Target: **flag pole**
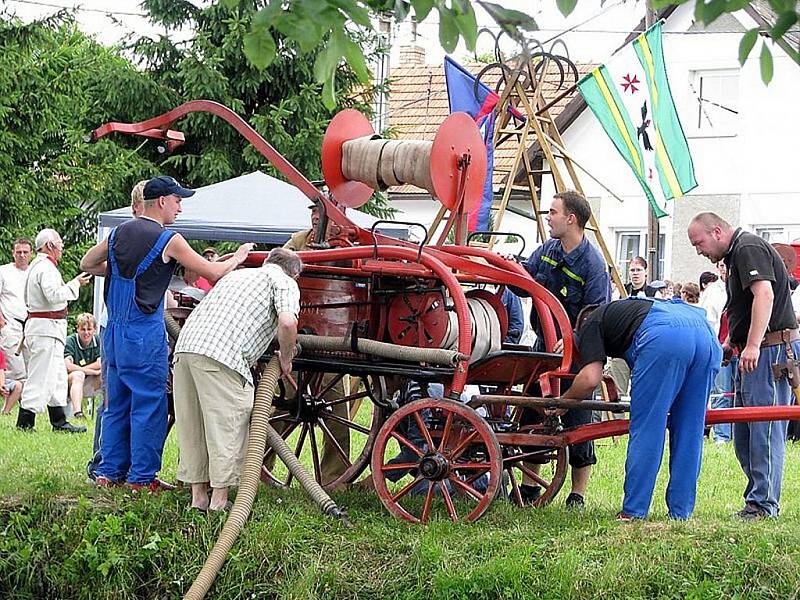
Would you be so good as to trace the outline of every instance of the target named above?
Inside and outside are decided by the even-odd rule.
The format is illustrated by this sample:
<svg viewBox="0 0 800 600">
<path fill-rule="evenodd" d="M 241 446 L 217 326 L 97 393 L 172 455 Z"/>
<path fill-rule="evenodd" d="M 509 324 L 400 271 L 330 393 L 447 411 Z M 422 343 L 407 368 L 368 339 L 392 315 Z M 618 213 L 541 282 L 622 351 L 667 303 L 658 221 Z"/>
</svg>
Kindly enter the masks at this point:
<svg viewBox="0 0 800 600">
<path fill-rule="evenodd" d="M 658 271 L 660 255 L 659 250 L 660 228 L 659 220 L 655 215 L 653 208 L 648 206 L 647 256 L 649 267 L 649 280 L 652 281 L 663 278 L 663 274 Z M 648 30 L 656 21 L 656 13 L 652 7 L 652 0 L 647 0 L 645 4 L 645 30 Z"/>
</svg>

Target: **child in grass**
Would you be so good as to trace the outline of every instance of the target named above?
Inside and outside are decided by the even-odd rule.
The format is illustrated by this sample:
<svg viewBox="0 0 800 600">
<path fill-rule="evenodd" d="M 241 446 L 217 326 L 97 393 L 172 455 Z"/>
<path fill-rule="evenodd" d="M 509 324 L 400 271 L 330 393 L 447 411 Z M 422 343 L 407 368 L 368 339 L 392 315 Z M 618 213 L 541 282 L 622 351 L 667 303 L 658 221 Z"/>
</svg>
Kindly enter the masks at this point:
<svg viewBox="0 0 800 600">
<path fill-rule="evenodd" d="M 5 368 L 7 368 L 5 352 L 0 348 L 0 396 L 4 401 L 4 405 L 1 414 L 10 414 L 13 407 L 21 395 L 23 386 L 22 382 L 6 378 Z"/>
</svg>

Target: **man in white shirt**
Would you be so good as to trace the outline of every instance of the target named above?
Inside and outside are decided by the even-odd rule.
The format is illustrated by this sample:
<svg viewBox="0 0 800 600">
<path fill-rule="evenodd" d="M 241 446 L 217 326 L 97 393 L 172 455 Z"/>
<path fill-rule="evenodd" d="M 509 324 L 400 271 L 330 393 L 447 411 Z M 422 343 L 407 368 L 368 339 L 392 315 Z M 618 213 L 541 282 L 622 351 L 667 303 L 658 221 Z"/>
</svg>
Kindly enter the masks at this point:
<svg viewBox="0 0 800 600">
<path fill-rule="evenodd" d="M 13 262 L 0 266 L 0 347 L 6 355 L 8 376 L 14 380 L 24 380 L 26 376 L 25 362 L 22 355 L 18 355 L 17 352 L 22 335 L 24 322 L 27 316 L 27 309 L 24 297 L 24 289 L 28 266 L 31 259 L 33 245 L 28 239 L 20 238 L 13 242 Z"/>
<path fill-rule="evenodd" d="M 65 284 L 57 267 L 63 253 L 63 242 L 58 232 L 52 229 L 43 229 L 36 237 L 35 244 L 38 254 L 29 267 L 24 293 L 28 311 L 24 329 L 25 341 L 30 357 L 28 363 L 28 379 L 21 398 L 17 427 L 21 429 L 30 429 L 34 427 L 36 414 L 44 412 L 46 406 L 54 430 L 72 433 L 86 432 L 86 427 L 71 425 L 66 418 L 65 408 L 67 401 L 67 378 L 63 360 L 67 328 L 67 303 L 78 298 L 79 288 L 89 283 L 90 277 L 84 273 Z"/>
</svg>

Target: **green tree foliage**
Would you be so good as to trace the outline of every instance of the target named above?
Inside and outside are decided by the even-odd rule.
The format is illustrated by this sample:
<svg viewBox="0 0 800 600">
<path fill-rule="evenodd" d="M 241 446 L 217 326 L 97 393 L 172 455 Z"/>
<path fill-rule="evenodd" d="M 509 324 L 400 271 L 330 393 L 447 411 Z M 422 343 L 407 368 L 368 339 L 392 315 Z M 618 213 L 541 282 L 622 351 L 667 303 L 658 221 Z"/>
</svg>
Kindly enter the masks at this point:
<svg viewBox="0 0 800 600">
<path fill-rule="evenodd" d="M 248 36 L 268 5 L 264 0 L 243 0 L 232 6 L 220 4 L 201 9 L 183 0 L 145 0 L 143 4 L 152 21 L 166 28 L 159 39 L 139 38 L 132 49 L 155 81 L 166 88 L 178 91 L 179 101 L 207 99 L 222 103 L 244 118 L 254 129 L 310 179 L 321 179 L 320 152 L 325 130 L 334 113 L 343 108 L 355 108 L 367 114 L 371 114 L 373 94 L 378 90 L 368 81 L 364 84 L 348 62 L 335 63 L 332 91 L 335 96 L 334 109 L 323 103 L 324 86 L 316 81 L 315 74 L 324 60 L 325 48 L 307 46 L 305 38 L 291 39 L 280 32 L 270 38 L 272 46 L 256 43 L 261 52 L 269 51 L 269 60 L 255 66 L 246 58 L 253 55 L 253 41 Z M 228 124 L 211 115 L 195 114 L 180 122 L 179 128 L 186 133 L 187 143 L 163 163 L 179 177 L 193 186 L 206 185 L 258 169 L 280 177 L 278 172 Z M 331 35 L 349 52 L 357 50 L 363 61 L 376 58 L 381 51 L 373 31 L 342 28 Z M 392 214 L 385 197 L 376 195 L 365 209 L 383 218 Z M 187 43 L 175 43 L 173 33 L 181 28 L 194 30 L 194 37 Z M 316 21 L 310 17 L 297 28 L 312 30 Z"/>
<path fill-rule="evenodd" d="M 500 4 L 481 0 L 353 0 L 269 0 L 252 21 L 250 30 L 245 34 L 245 52 L 252 65 L 261 69 L 275 58 L 276 36 L 296 42 L 301 53 L 318 52 L 318 64 L 314 72 L 317 82 L 324 84 L 323 100 L 332 109 L 335 101 L 331 91 L 336 66 L 344 59 L 360 75 L 363 60 L 354 47 L 343 44 L 338 35 L 347 24 L 364 32 L 373 31 L 373 24 L 367 16 L 371 13 L 392 13 L 398 22 L 410 16 L 420 23 L 429 18 L 439 20 L 439 40 L 444 50 L 451 54 L 461 38 L 469 51 L 474 53 L 478 30 L 473 4 L 481 6 L 509 36 L 522 42 L 525 32 L 538 29 L 535 19 L 526 13 L 506 8 Z M 784 34 L 800 20 L 800 4 L 794 0 L 768 0 L 776 16 L 775 22 L 765 32 L 755 29 L 743 36 L 739 60 L 744 63 L 759 33 L 765 36 L 761 49 L 761 71 L 764 82 L 768 84 L 772 77 L 772 57 L 766 38 L 780 44 L 794 61 L 800 65 L 800 53 L 784 42 Z M 654 9 L 694 1 L 695 17 L 707 25 L 723 14 L 738 11 L 753 3 L 746 0 L 649 0 Z M 569 15 L 577 5 L 577 0 L 554 0 L 562 14 Z M 235 7 L 240 0 L 218 0 L 221 5 Z"/>
<path fill-rule="evenodd" d="M 258 0 L 241 1 L 233 9 L 221 4 L 201 10 L 182 0 L 145 0 L 144 5 L 152 20 L 166 27 L 168 32 L 158 40 L 141 38 L 133 48 L 157 82 L 167 88 L 179 91 L 180 102 L 202 98 L 220 102 L 235 111 L 302 172 L 311 179 L 321 179 L 320 150 L 325 129 L 335 111 L 324 106 L 321 98 L 322 86 L 315 82 L 314 70 L 320 52 L 319 48 L 301 52 L 299 41 L 292 41 L 279 34 L 275 37 L 275 52 L 266 68 L 260 69 L 251 65 L 245 56 L 248 46 L 247 35 L 265 2 Z M 187 141 L 166 163 L 193 185 L 205 185 L 258 169 L 278 174 L 229 124 L 209 115 L 193 115 L 179 123 L 179 128 L 186 133 Z M 361 85 L 353 70 L 343 63 L 336 68 L 335 86 L 337 109 L 352 107 L 369 114 L 374 91 L 371 85 Z M 375 37 L 346 32 L 348 43 L 354 44 L 368 56 L 374 55 L 376 48 Z M 171 42 L 173 29 L 192 28 L 195 32 L 193 39 L 185 44 Z"/>
<path fill-rule="evenodd" d="M 103 140 L 96 144 L 86 144 L 85 137 L 97 125 L 110 120 L 137 120 L 152 114 L 154 107 L 170 105 L 172 99 L 147 77 L 114 52 L 97 44 L 80 32 L 69 16 L 59 15 L 46 21 L 24 25 L 17 21 L 0 21 L 0 179 L 3 183 L 0 195 L 0 256 L 4 261 L 10 257 L 10 241 L 19 236 L 33 237 L 43 227 L 56 228 L 64 238 L 66 249 L 62 269 L 69 277 L 77 273 L 79 258 L 94 237 L 97 211 L 129 204 L 129 192 L 134 182 L 153 170 L 146 153 L 134 152 L 132 142 L 120 143 Z"/>
</svg>

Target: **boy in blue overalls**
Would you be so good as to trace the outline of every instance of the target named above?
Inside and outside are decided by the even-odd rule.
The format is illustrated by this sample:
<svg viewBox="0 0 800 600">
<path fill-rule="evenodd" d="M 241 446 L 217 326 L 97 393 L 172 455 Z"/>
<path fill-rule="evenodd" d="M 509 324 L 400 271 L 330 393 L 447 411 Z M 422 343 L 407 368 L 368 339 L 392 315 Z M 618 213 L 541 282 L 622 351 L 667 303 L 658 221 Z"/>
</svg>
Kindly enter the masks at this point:
<svg viewBox="0 0 800 600">
<path fill-rule="evenodd" d="M 193 250 L 182 236 L 164 227 L 174 223 L 181 210 L 181 200 L 193 195 L 194 191 L 180 186 L 172 177 L 160 176 L 148 181 L 143 190 L 144 206 L 142 215 L 115 228 L 109 237 L 89 250 L 80 263 L 86 272 L 105 276 L 105 299 L 109 318 L 103 337 L 108 405 L 104 416 L 100 447 L 102 461 L 97 470 L 97 486 L 105 487 L 125 483 L 134 490 L 146 489 L 153 492 L 173 487 L 158 479 L 167 425 L 166 387 L 168 374 L 168 350 L 164 319 L 164 296 L 176 265 L 180 263 L 212 281 L 216 281 L 243 262 L 253 244 L 243 244 L 230 259 L 223 262 L 209 262 Z"/>
</svg>

